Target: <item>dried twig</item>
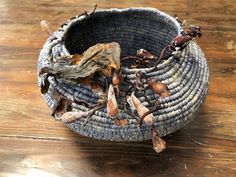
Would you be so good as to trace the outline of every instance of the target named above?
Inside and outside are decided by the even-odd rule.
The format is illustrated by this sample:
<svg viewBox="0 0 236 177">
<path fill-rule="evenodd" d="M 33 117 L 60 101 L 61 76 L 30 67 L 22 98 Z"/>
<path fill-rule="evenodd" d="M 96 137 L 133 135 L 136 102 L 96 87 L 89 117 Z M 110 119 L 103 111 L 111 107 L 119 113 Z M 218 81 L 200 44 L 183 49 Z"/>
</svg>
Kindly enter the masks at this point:
<svg viewBox="0 0 236 177">
<path fill-rule="evenodd" d="M 105 106 L 105 102 L 96 107 L 91 111 L 82 125 L 83 128 L 91 118 L 94 113 L 98 110 Z"/>
</svg>

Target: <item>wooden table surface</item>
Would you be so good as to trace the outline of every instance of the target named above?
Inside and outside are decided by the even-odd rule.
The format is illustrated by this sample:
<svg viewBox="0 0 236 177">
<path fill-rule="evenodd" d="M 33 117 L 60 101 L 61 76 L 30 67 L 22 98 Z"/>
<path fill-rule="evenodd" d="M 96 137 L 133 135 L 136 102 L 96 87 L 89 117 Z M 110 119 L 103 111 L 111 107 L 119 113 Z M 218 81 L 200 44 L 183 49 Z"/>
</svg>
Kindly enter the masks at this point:
<svg viewBox="0 0 236 177">
<path fill-rule="evenodd" d="M 0 7 L 0 176 L 47 176 L 114 177 L 118 176 L 129 177 L 182 176 L 199 177 L 224 176 L 231 177 L 236 176 L 236 3 L 231 0 L 202 0 L 196 1 L 181 0 L 177 2 L 173 0 L 168 1 L 162 0 L 158 1 L 136 0 L 128 1 L 122 0 L 118 1 L 104 0 L 97 1 L 79 0 L 38 1 L 22 0 L 0 0 Z M 99 8 L 106 8 L 115 7 L 122 8 L 134 6 L 147 6 L 157 8 L 172 15 L 177 14 L 182 18 L 186 19 L 188 23 L 202 25 L 204 36 L 198 42 L 204 51 L 210 68 L 210 82 L 209 93 L 197 119 L 184 129 L 164 138 L 168 146 L 167 150 L 160 154 L 156 154 L 152 149 L 150 141 L 135 143 L 112 143 L 94 140 L 73 133 L 60 122 L 55 121 L 50 117 L 51 112 L 40 95 L 37 85 L 37 60 L 40 50 L 48 35 L 42 32 L 39 25 L 40 20 L 45 19 L 49 21 L 54 30 L 67 19 L 81 13 L 85 10 L 90 11 L 97 3 Z"/>
</svg>

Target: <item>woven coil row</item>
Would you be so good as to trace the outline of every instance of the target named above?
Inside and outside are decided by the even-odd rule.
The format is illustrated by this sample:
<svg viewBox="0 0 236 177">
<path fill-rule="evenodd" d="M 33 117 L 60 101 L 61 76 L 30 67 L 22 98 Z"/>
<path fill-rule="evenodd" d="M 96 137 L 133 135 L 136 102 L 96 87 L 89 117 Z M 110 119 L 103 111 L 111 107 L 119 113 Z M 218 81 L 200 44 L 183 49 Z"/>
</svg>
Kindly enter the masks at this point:
<svg viewBox="0 0 236 177">
<path fill-rule="evenodd" d="M 97 43 L 117 41 L 121 46 L 122 56 L 127 56 L 135 54 L 138 49 L 143 48 L 158 56 L 160 52 L 175 36 L 180 34 L 181 28 L 177 22 L 171 17 L 155 9 L 149 8 L 130 8 L 128 9 L 113 9 L 96 11 L 92 16 L 88 17 L 85 15 L 74 17 L 69 20 L 58 29 L 46 42 L 39 56 L 38 69 L 51 64 L 51 60 L 56 60 L 61 57 L 76 53 L 81 53 L 89 47 Z M 140 70 L 146 73 L 147 77 L 154 77 L 167 85 L 171 92 L 171 96 L 161 99 L 150 90 L 145 91 L 149 100 L 159 99 L 160 105 L 159 110 L 153 113 L 155 118 L 154 125 L 160 135 L 163 136 L 178 130 L 192 120 L 197 114 L 207 94 L 209 73 L 208 67 L 203 53 L 195 41 L 191 41 L 184 50 L 178 53 L 178 57 L 174 56 L 162 61 L 158 66 L 156 72 L 150 72 L 150 68 L 136 69 L 129 69 L 122 66 L 122 76 L 127 78 L 131 81 L 135 81 L 135 71 Z M 108 117 L 106 107 L 96 112 L 86 124 L 82 126 L 85 120 L 83 119 L 67 124 L 72 130 L 86 136 L 92 137 L 98 139 L 114 141 L 141 141 L 151 138 L 151 131 L 149 126 L 145 124 L 139 127 L 137 121 L 121 111 L 120 118 L 128 118 L 129 124 L 123 127 L 116 125 L 113 120 Z M 59 101 L 57 93 L 73 102 L 77 99 L 82 99 L 95 104 L 98 99 L 98 95 L 91 90 L 79 84 L 74 86 L 61 83 L 51 76 L 48 79 L 50 83 L 50 87 L 48 93 L 43 95 L 49 107 L 53 109 L 57 106 Z M 82 105 L 72 103 L 72 107 L 76 110 L 87 111 L 89 109 Z M 144 104 L 148 105 L 143 97 L 138 97 Z M 38 76 L 39 86 L 42 81 L 41 76 Z"/>
</svg>

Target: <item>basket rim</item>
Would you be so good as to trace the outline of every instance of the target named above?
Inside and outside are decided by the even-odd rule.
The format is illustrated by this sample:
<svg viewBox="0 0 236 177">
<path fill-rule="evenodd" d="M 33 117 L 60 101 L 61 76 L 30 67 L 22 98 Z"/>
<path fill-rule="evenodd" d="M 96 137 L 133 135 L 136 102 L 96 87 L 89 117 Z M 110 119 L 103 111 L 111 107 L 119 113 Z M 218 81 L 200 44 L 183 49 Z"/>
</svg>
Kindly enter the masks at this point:
<svg viewBox="0 0 236 177">
<path fill-rule="evenodd" d="M 177 31 L 177 35 L 180 35 L 182 30 L 181 26 L 177 21 L 176 19 L 166 13 L 159 10 L 155 8 L 149 7 L 132 7 L 128 8 L 116 8 L 104 9 L 100 9 L 95 11 L 94 14 L 102 13 L 119 13 L 119 14 L 132 11 L 135 12 L 152 12 L 158 15 L 164 19 L 163 21 L 168 21 L 165 23 L 171 23 L 176 27 Z M 65 56 L 69 56 L 71 55 L 67 48 L 65 44 L 66 43 L 61 41 L 65 40 L 65 39 L 68 32 L 74 24 L 75 24 L 80 21 L 86 20 L 86 15 L 79 15 L 72 17 L 64 23 L 64 25 L 60 27 L 57 31 L 54 32 L 54 35 L 59 39 L 60 39 L 61 44 L 60 44 L 62 49 Z M 150 72 L 148 71 L 154 69 L 152 68 L 137 68 L 135 69 L 129 69 L 129 71 L 131 71 L 136 72 L 141 70 L 146 72 Z M 162 63 L 160 63 L 158 67 L 162 68 Z M 168 60 L 170 58 L 169 56 Z M 87 13 L 90 14 L 92 13 Z"/>
</svg>

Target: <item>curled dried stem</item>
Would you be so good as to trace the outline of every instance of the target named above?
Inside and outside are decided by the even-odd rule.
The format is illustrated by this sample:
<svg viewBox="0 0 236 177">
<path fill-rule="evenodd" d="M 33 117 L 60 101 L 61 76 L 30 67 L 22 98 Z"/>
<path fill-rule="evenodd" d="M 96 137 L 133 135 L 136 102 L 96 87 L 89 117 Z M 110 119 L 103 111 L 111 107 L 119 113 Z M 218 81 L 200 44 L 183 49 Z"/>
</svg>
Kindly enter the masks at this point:
<svg viewBox="0 0 236 177">
<path fill-rule="evenodd" d="M 148 117 L 149 114 L 153 114 L 152 113 L 157 111 L 159 108 L 159 102 L 156 102 L 156 105 L 154 106 L 155 107 L 150 110 L 146 112 L 141 116 L 140 120 L 139 125 L 142 126 L 143 121 L 147 115 Z"/>
</svg>

